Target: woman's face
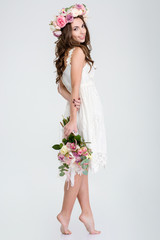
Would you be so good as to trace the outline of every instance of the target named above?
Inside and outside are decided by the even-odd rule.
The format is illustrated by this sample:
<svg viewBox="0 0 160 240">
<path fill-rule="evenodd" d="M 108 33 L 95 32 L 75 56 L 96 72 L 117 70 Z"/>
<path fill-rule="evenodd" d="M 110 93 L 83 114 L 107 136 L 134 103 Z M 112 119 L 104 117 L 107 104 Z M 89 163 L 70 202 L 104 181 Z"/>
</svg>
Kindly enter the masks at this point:
<svg viewBox="0 0 160 240">
<path fill-rule="evenodd" d="M 86 30 L 85 26 L 83 22 L 80 18 L 75 18 L 73 22 L 71 23 L 72 33 L 72 38 L 77 41 L 80 42 L 80 43 L 85 41 Z"/>
</svg>

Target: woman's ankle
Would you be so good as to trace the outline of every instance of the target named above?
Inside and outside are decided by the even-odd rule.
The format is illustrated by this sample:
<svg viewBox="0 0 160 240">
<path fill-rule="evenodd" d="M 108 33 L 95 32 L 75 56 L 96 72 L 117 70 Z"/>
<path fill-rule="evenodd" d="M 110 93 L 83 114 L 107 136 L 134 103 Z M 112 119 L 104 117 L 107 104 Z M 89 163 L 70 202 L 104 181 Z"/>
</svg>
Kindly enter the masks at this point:
<svg viewBox="0 0 160 240">
<path fill-rule="evenodd" d="M 84 209 L 86 210 L 82 210 L 81 215 L 90 216 L 92 216 L 92 212 L 91 209 Z"/>
<path fill-rule="evenodd" d="M 57 215 L 59 215 L 69 220 L 70 218 L 71 213 L 69 212 L 63 211 L 63 210 Z"/>
</svg>

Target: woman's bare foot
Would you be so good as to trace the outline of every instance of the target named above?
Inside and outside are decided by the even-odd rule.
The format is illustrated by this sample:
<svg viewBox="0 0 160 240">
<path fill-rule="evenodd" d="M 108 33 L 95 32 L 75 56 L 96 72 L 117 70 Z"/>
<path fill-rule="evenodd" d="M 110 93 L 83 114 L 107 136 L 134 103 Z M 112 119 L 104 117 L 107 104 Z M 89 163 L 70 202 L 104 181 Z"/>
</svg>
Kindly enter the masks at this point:
<svg viewBox="0 0 160 240">
<path fill-rule="evenodd" d="M 71 234 L 72 233 L 68 228 L 70 218 L 69 220 L 69 218 L 65 216 L 60 212 L 57 216 L 58 221 L 62 224 L 61 225 L 60 229 L 63 235 L 64 234 Z"/>
<path fill-rule="evenodd" d="M 80 217 L 79 215 L 79 220 L 84 223 L 84 224 L 86 228 L 90 234 L 98 234 L 102 232 L 100 231 L 95 230 L 93 217 L 92 214 L 87 214 L 81 213 Z"/>
</svg>

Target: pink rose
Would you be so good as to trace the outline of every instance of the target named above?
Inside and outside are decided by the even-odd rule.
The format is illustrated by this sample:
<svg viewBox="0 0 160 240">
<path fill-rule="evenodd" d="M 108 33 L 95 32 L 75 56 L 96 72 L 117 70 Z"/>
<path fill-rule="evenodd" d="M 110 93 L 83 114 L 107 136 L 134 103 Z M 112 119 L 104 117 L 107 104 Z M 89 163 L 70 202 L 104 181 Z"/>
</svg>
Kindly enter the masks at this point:
<svg viewBox="0 0 160 240">
<path fill-rule="evenodd" d="M 83 4 L 82 6 L 82 4 L 77 4 L 74 6 L 78 9 L 82 9 Z"/>
<path fill-rule="evenodd" d="M 81 159 L 77 152 L 72 152 L 72 153 L 74 156 L 76 160 L 76 162 L 82 161 L 81 160 Z"/>
<path fill-rule="evenodd" d="M 86 12 L 86 9 L 82 3 L 81 10 L 82 10 L 82 14 L 83 16 Z"/>
<path fill-rule="evenodd" d="M 62 28 L 66 25 L 67 21 L 66 23 L 66 18 L 63 16 L 59 15 L 57 18 L 57 22 L 56 20 L 58 26 L 61 28 Z"/>
<path fill-rule="evenodd" d="M 69 148 L 70 148 L 71 143 L 69 142 L 68 141 L 66 145 L 68 149 Z"/>
<path fill-rule="evenodd" d="M 86 147 L 82 147 L 82 151 L 85 152 L 87 151 L 87 148 Z"/>
<path fill-rule="evenodd" d="M 67 145 L 67 149 L 68 148 L 71 150 L 76 150 L 76 144 L 74 143 L 67 142 L 66 147 Z"/>
<path fill-rule="evenodd" d="M 83 150 L 81 149 L 79 149 L 78 152 L 79 155 L 82 155 L 83 154 Z"/>
<path fill-rule="evenodd" d="M 61 161 L 65 160 L 64 159 L 64 155 L 62 154 L 58 154 L 58 159 Z"/>
<path fill-rule="evenodd" d="M 57 37 L 58 37 L 63 33 L 60 31 L 53 31 L 53 35 Z"/>
<path fill-rule="evenodd" d="M 66 19 L 67 23 L 73 22 L 74 18 L 72 14 L 70 13 L 66 15 Z"/>
<path fill-rule="evenodd" d="M 76 147 L 75 143 L 71 143 L 70 146 L 71 149 L 74 150 L 76 149 Z"/>
<path fill-rule="evenodd" d="M 82 154 L 85 156 L 89 155 L 88 154 L 88 152 Z"/>
<path fill-rule="evenodd" d="M 76 162 L 78 162 L 76 163 L 81 162 L 81 159 L 79 155 L 77 158 L 76 156 Z"/>
</svg>

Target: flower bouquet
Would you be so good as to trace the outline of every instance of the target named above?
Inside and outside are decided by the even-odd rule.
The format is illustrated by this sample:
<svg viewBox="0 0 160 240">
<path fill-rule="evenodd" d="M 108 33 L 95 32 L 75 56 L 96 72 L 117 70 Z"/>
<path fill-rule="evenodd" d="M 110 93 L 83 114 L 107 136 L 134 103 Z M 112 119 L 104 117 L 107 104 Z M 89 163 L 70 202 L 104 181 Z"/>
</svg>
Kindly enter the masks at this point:
<svg viewBox="0 0 160 240">
<path fill-rule="evenodd" d="M 59 176 L 63 176 L 66 175 L 66 179 L 69 184 L 69 180 L 71 180 L 71 186 L 74 186 L 74 175 L 77 173 L 81 175 L 82 174 L 87 175 L 88 171 L 89 163 L 92 157 L 92 151 L 91 149 L 87 147 L 86 143 L 91 143 L 89 142 L 85 142 L 83 138 L 78 134 L 77 135 L 72 132 L 67 138 L 62 138 L 62 143 L 53 145 L 52 148 L 56 150 L 59 150 L 58 155 L 57 154 L 59 162 L 60 160 L 59 172 L 60 170 Z M 68 116 L 65 120 L 64 116 L 63 119 L 60 123 L 63 127 L 69 122 L 70 118 Z"/>
</svg>

